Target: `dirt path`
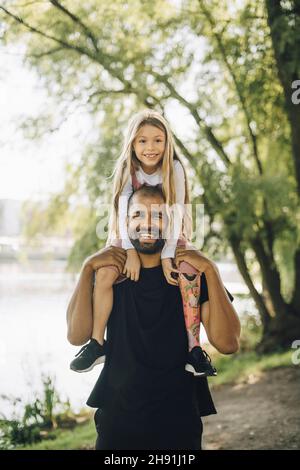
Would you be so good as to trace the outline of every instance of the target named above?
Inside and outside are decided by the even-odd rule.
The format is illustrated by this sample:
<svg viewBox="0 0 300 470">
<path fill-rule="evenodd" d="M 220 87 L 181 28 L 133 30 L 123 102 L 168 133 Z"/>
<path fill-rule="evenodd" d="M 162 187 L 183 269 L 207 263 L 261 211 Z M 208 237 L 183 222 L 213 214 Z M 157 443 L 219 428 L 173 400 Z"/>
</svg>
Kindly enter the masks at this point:
<svg viewBox="0 0 300 470">
<path fill-rule="evenodd" d="M 225 385 L 212 390 L 212 394 L 218 414 L 203 418 L 204 427 L 203 442 L 203 448 L 207 450 L 232 449 L 300 449 L 300 366 L 276 369 L 264 372 L 260 377 L 249 378 L 252 383 L 236 385 Z"/>
</svg>

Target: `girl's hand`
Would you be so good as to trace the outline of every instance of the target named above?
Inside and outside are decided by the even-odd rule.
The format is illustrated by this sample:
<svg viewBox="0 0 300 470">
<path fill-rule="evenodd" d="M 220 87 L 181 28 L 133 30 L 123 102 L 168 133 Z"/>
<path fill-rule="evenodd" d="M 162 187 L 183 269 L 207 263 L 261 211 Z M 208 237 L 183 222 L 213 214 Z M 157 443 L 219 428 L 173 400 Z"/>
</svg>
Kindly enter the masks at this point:
<svg viewBox="0 0 300 470">
<path fill-rule="evenodd" d="M 176 249 L 175 262 L 178 269 L 180 262 L 184 261 L 190 264 L 200 272 L 204 272 L 208 269 L 215 266 L 213 262 L 209 259 L 199 250 L 190 245 L 188 249 L 179 247 Z"/>
<path fill-rule="evenodd" d="M 178 269 L 175 267 L 173 267 L 172 260 L 172 258 L 165 258 L 161 260 L 162 264 L 163 271 L 166 279 L 169 284 L 178 286 L 178 280 L 174 279 L 171 274 L 172 272 L 179 273 Z"/>
<path fill-rule="evenodd" d="M 134 248 L 132 249 L 128 249 L 127 252 L 127 258 L 124 266 L 123 273 L 124 274 L 129 278 L 134 281 L 138 281 L 140 272 L 141 264 L 141 262 L 138 254 L 136 250 Z"/>
</svg>

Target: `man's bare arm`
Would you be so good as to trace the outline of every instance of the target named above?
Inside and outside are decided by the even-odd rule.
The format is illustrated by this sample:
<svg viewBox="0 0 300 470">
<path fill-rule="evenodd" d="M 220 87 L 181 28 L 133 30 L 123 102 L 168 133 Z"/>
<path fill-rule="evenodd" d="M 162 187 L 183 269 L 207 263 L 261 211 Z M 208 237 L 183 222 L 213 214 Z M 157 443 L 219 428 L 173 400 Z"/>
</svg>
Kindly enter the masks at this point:
<svg viewBox="0 0 300 470">
<path fill-rule="evenodd" d="M 93 320 L 92 300 L 93 292 L 93 269 L 88 265 L 83 265 L 77 285 L 69 303 L 67 310 L 67 325 L 68 329 L 67 336 L 69 342 L 73 345 L 81 345 L 86 343 L 91 337 Z"/>
<path fill-rule="evenodd" d="M 203 324 L 207 334 L 208 339 L 213 346 L 220 352 L 224 354 L 231 354 L 235 352 L 239 349 L 239 340 L 241 328 L 239 319 L 237 313 L 230 300 L 222 282 L 218 269 L 214 263 L 211 263 L 204 272 L 205 274 L 208 288 L 209 300 L 202 305 L 201 315 Z"/>
<path fill-rule="evenodd" d="M 122 272 L 126 257 L 126 251 L 121 248 L 113 247 L 106 247 L 88 258 L 84 261 L 78 281 L 67 308 L 67 337 L 69 342 L 73 345 L 81 345 L 86 343 L 91 337 L 93 322 L 93 272 L 100 268 L 109 265 L 114 265 Z"/>
</svg>

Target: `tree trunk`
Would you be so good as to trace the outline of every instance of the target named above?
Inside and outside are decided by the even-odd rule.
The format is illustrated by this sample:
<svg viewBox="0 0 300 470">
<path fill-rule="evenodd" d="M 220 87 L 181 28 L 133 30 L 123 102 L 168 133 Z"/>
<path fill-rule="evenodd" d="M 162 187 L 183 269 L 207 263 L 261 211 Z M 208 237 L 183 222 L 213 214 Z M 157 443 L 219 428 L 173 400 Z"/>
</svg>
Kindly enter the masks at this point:
<svg viewBox="0 0 300 470">
<path fill-rule="evenodd" d="M 263 264 L 267 259 L 260 256 L 261 270 L 263 277 L 263 284 L 265 288 L 266 295 L 261 295 L 256 289 L 249 273 L 244 254 L 240 247 L 240 241 L 236 238 L 231 237 L 230 242 L 238 268 L 247 286 L 259 312 L 262 323 L 263 331 L 261 340 L 255 349 L 260 353 L 266 353 L 276 351 L 276 350 L 289 348 L 294 340 L 300 339 L 300 318 L 296 315 L 293 307 L 289 304 L 285 303 L 280 293 L 276 297 L 274 301 L 269 291 L 273 292 L 276 287 L 280 286 L 277 271 L 267 269 Z M 274 309 L 274 303 L 276 306 Z"/>
<path fill-rule="evenodd" d="M 290 125 L 291 133 L 292 154 L 294 163 L 296 184 L 299 200 L 300 198 L 300 104 L 293 103 L 292 96 L 295 90 L 291 87 L 294 81 L 299 80 L 300 52 L 300 8 L 299 1 L 292 2 L 292 11 L 284 11 L 281 4 L 280 0 L 266 0 L 266 6 L 268 17 L 268 24 L 270 29 L 275 58 L 278 72 L 278 76 L 284 91 L 285 103 L 288 120 Z M 292 308 L 300 318 L 300 247 L 298 246 L 296 251 L 294 260 L 295 278 L 293 291 Z M 293 15 L 294 23 L 291 22 L 291 15 Z M 290 42 L 293 37 L 293 43 Z"/>
<path fill-rule="evenodd" d="M 281 287 L 280 276 L 274 261 L 273 257 L 265 251 L 263 241 L 257 237 L 251 244 L 261 269 L 262 278 L 264 285 L 268 291 L 270 299 L 272 306 L 273 316 L 284 315 L 286 310 L 287 306 L 281 294 Z"/>
<path fill-rule="evenodd" d="M 298 194 L 300 198 L 300 106 L 293 103 L 292 99 L 292 95 L 295 90 L 292 87 L 292 83 L 298 79 L 297 71 L 299 66 L 300 41 L 299 20 L 299 9 L 295 9 L 295 25 L 291 27 L 291 22 L 288 21 L 288 13 L 283 10 L 281 4 L 280 0 L 266 0 L 266 5 L 268 16 L 268 24 L 270 28 L 272 41 L 279 79 L 284 90 L 285 102 L 287 113 L 291 130 L 292 150 Z M 293 44 L 291 44 L 291 38 L 294 38 Z M 288 35 L 289 41 L 286 40 Z"/>
<path fill-rule="evenodd" d="M 295 284 L 293 296 L 291 304 L 292 304 L 293 308 L 300 318 L 300 248 L 298 249 L 297 249 L 294 257 L 294 261 L 295 279 L 294 286 Z"/>
<path fill-rule="evenodd" d="M 273 352 L 280 349 L 286 349 L 290 348 L 294 340 L 300 340 L 300 319 L 294 316 L 292 312 L 290 312 L 288 308 L 284 317 L 280 316 L 275 317 L 270 319 L 268 325 L 264 325 L 262 338 L 260 342 L 256 347 L 256 351 L 260 353 L 266 353 Z"/>
<path fill-rule="evenodd" d="M 238 268 L 249 290 L 251 295 L 254 300 L 259 313 L 264 329 L 269 324 L 271 317 L 266 304 L 262 295 L 257 291 L 252 280 L 246 263 L 245 256 L 241 249 L 240 244 L 240 240 L 234 237 L 230 237 L 230 242 L 235 258 Z"/>
<path fill-rule="evenodd" d="M 257 347 L 257 352 L 270 352 L 279 349 L 291 347 L 292 342 L 296 339 L 300 339 L 300 318 L 292 304 L 286 303 L 280 292 L 280 277 L 273 260 L 271 260 L 264 250 L 262 241 L 257 239 L 253 243 L 253 248 L 261 268 L 263 283 L 266 288 L 272 307 L 268 309 L 269 315 L 269 321 L 263 323 L 263 333 L 261 341 Z"/>
</svg>

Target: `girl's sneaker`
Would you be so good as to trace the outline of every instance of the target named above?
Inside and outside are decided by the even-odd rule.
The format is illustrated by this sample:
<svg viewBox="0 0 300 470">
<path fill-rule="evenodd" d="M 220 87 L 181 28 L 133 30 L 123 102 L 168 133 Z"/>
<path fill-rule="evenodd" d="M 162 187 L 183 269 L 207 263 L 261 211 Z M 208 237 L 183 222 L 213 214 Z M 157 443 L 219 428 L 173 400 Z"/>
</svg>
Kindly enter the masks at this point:
<svg viewBox="0 0 300 470">
<path fill-rule="evenodd" d="M 187 363 L 184 369 L 192 373 L 196 376 L 204 377 L 211 376 L 216 376 L 217 372 L 215 368 L 211 363 L 211 360 L 208 354 L 199 346 L 195 346 L 189 353 Z"/>
<path fill-rule="evenodd" d="M 77 372 L 87 372 L 93 369 L 95 365 L 105 362 L 106 346 L 106 341 L 101 345 L 96 339 L 92 338 L 89 342 L 81 348 L 79 352 L 75 355 L 75 359 L 70 363 L 70 369 Z"/>
</svg>

